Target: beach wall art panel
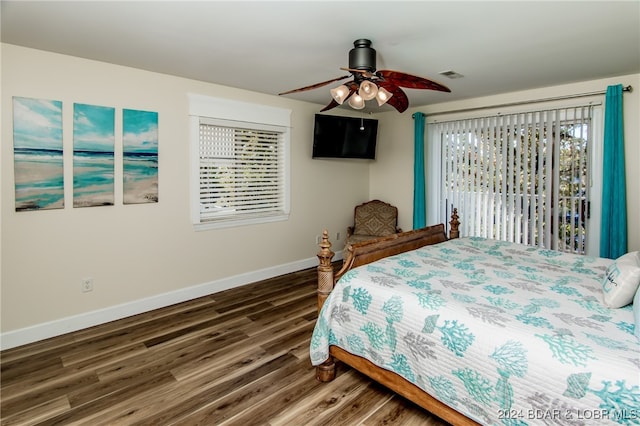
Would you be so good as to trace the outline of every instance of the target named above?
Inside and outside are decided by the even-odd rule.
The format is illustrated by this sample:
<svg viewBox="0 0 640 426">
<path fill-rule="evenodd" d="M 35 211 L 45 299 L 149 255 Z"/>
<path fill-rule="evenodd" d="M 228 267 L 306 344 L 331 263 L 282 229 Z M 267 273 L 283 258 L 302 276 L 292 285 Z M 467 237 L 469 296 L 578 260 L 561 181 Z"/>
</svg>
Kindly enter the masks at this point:
<svg viewBox="0 0 640 426">
<path fill-rule="evenodd" d="M 158 113 L 146 111 L 127 109 L 123 109 L 123 204 L 129 204 L 158 203 Z"/>
<path fill-rule="evenodd" d="M 13 97 L 14 174 L 15 180 L 15 207 L 16 211 L 55 209 L 64 208 L 63 140 L 62 125 L 62 101 L 36 99 L 21 97 Z"/>
<path fill-rule="evenodd" d="M 78 207 L 105 206 L 114 204 L 114 153 L 115 131 L 115 108 L 74 103 L 73 134 L 73 206 Z"/>
</svg>

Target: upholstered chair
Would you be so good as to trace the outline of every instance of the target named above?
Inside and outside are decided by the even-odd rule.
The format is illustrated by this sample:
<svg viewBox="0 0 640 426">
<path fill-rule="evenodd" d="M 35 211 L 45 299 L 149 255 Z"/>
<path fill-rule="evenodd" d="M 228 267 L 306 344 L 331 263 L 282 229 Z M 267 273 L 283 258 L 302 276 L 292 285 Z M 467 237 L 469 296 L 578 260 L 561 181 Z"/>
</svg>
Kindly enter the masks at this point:
<svg viewBox="0 0 640 426">
<path fill-rule="evenodd" d="M 397 226 L 398 208 L 379 200 L 373 200 L 356 206 L 354 210 L 354 225 L 347 228 L 347 238 L 344 245 L 351 244 L 397 233 L 402 231 Z"/>
</svg>

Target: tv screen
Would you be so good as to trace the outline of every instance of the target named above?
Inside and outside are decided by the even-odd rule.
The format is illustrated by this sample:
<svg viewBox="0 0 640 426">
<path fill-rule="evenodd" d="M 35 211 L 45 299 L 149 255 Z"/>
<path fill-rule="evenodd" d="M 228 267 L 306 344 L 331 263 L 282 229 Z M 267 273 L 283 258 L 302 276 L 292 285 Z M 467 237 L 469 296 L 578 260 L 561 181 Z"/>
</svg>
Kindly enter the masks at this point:
<svg viewBox="0 0 640 426">
<path fill-rule="evenodd" d="M 315 117 L 312 158 L 350 158 L 375 159 L 375 151 L 377 139 L 377 133 L 378 121 L 374 119 L 369 119 L 316 114 Z"/>
</svg>

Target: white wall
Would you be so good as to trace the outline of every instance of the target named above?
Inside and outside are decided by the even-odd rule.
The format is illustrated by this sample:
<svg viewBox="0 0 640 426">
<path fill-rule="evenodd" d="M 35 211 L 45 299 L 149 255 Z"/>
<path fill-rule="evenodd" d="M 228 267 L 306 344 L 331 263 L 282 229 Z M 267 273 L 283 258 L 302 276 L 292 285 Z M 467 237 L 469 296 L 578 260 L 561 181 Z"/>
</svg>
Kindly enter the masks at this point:
<svg viewBox="0 0 640 426">
<path fill-rule="evenodd" d="M 315 238 L 324 228 L 343 234 L 352 221 L 354 206 L 371 198 L 379 198 L 399 206 L 399 224 L 404 230 L 412 229 L 413 115 L 414 110 L 377 114 L 380 124 L 376 162 L 341 160 L 311 160 L 312 119 L 319 106 L 293 100 L 4 44 L 0 50 L 1 82 L 0 217 L 1 221 L 0 304 L 1 348 L 6 348 L 252 281 L 258 278 L 317 264 Z M 190 223 L 189 196 L 189 138 L 187 93 L 196 93 L 292 109 L 291 172 L 291 213 L 289 221 L 227 229 L 195 232 Z M 159 112 L 159 204 L 122 205 L 118 183 L 122 178 L 116 174 L 116 206 L 72 209 L 71 118 L 73 102 Z M 15 212 L 13 169 L 12 96 L 58 100 L 63 102 L 65 158 L 65 210 Z M 634 85 L 634 92 L 625 96 L 630 249 L 640 249 L 640 165 L 640 74 L 433 106 L 421 109 L 424 113 L 605 89 L 610 84 Z M 94 292 L 80 293 L 80 279 L 90 277 L 94 278 Z M 342 248 L 343 240 L 335 241 L 335 252 Z M 351 113 L 347 110 L 339 110 L 341 116 Z"/>
<path fill-rule="evenodd" d="M 380 137 L 377 160 L 370 168 L 370 197 L 382 199 L 399 207 L 399 225 L 405 230 L 412 230 L 413 182 L 413 142 L 414 124 L 411 114 L 420 111 L 427 115 L 440 112 L 504 104 L 529 100 L 547 99 L 553 97 L 605 91 L 607 86 L 617 84 L 630 85 L 634 88 L 631 93 L 625 92 L 623 96 L 624 102 L 625 148 L 627 187 L 627 208 L 629 251 L 640 250 L 640 154 L 640 74 L 629 75 L 546 88 L 511 93 L 462 101 L 438 104 L 420 108 L 411 108 L 401 115 L 393 112 L 379 114 L 380 124 Z M 597 98 L 603 102 L 605 97 L 601 95 Z M 397 188 L 408 188 L 402 192 Z"/>
<path fill-rule="evenodd" d="M 181 299 L 245 283 L 259 277 L 317 265 L 315 238 L 326 228 L 344 233 L 353 215 L 353 206 L 368 198 L 368 162 L 311 160 L 313 116 L 318 110 L 317 105 L 129 68 L 2 44 L 1 107 L 1 208 L 1 327 L 3 348 L 67 331 Z M 291 158 L 291 212 L 289 221 L 233 228 L 195 232 L 190 222 L 189 185 L 189 134 L 187 93 L 195 93 L 292 109 Z M 116 174 L 116 201 L 113 207 L 72 208 L 72 114 L 74 102 L 105 106 L 155 111 L 159 113 L 159 204 L 121 205 L 121 175 Z M 63 132 L 65 151 L 65 208 L 57 210 L 15 212 L 13 168 L 12 96 L 58 100 L 63 102 Z M 80 280 L 85 277 L 94 278 L 94 292 L 80 292 Z M 333 248 L 342 249 L 343 236 Z"/>
</svg>

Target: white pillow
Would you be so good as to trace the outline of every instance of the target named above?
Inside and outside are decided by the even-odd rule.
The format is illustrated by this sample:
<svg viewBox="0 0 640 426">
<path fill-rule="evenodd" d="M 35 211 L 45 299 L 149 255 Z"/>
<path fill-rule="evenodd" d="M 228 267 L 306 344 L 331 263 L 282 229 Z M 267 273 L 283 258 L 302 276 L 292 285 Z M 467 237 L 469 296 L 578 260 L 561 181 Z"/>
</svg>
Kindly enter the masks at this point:
<svg viewBox="0 0 640 426">
<path fill-rule="evenodd" d="M 608 267 L 602 282 L 604 298 L 604 304 L 611 308 L 619 308 L 627 305 L 631 303 L 637 290 L 640 285 L 640 252 L 636 251 L 625 254 L 618 258 Z"/>
<path fill-rule="evenodd" d="M 636 292 L 635 296 L 633 300 L 633 309 L 635 320 L 635 328 L 634 333 L 636 337 L 640 340 L 640 287 Z"/>
</svg>

